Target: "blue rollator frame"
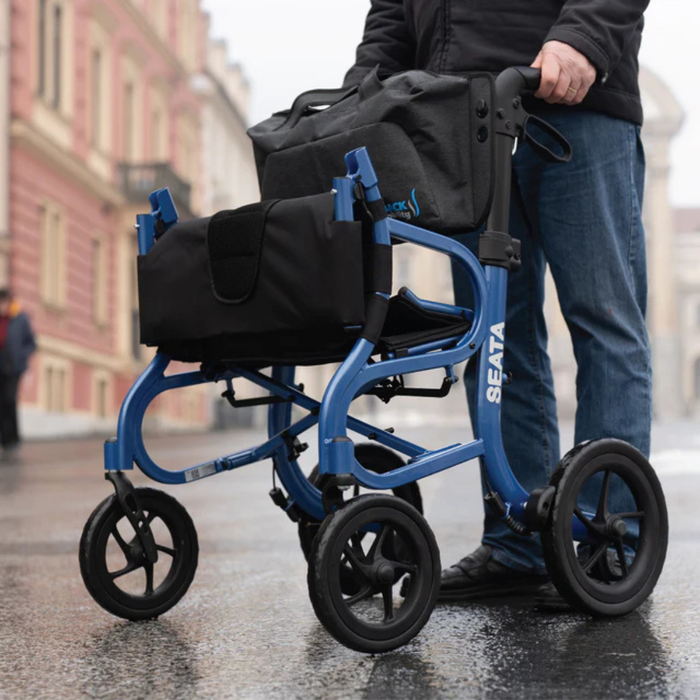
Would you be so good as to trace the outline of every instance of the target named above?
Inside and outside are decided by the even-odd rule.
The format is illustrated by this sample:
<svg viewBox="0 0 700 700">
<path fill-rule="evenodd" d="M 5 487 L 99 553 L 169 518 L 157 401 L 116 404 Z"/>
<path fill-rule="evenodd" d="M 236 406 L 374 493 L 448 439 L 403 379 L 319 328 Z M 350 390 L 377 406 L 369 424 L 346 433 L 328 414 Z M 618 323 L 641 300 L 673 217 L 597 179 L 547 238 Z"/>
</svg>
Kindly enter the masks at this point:
<svg viewBox="0 0 700 700">
<path fill-rule="evenodd" d="M 668 518 L 661 485 L 645 457 L 631 445 L 616 439 L 590 440 L 577 445 L 562 459 L 548 484 L 527 492 L 515 477 L 506 456 L 500 429 L 508 274 L 520 267 L 519 243 L 508 234 L 512 156 L 518 138 L 529 139 L 519 94 L 539 86 L 539 70 L 511 67 L 496 79 L 495 188 L 487 228 L 480 236 L 479 258 L 456 240 L 386 216 L 379 183 L 367 150 L 361 147 L 345 155 L 346 176 L 333 179 L 335 220 L 352 221 L 361 205 L 372 221 L 372 241 L 383 256 L 394 242 L 414 244 L 445 255 L 466 272 L 473 290 L 474 309 L 420 299 L 406 289 L 401 293 L 411 305 L 425 312 L 456 319 L 449 337 L 392 352 L 388 343 L 380 358 L 372 357 L 388 310 L 388 280 L 380 284 L 378 273 L 366 305 L 365 323 L 356 342 L 331 379 L 320 402 L 308 396 L 295 380 L 295 367 L 273 365 L 269 374 L 230 362 L 203 363 L 198 370 L 166 375 L 171 359 L 160 350 L 130 390 L 121 407 L 117 436 L 105 442 L 105 470 L 117 493 L 99 504 L 86 523 L 79 551 L 82 577 L 93 598 L 108 611 L 130 620 L 151 619 L 170 609 L 184 595 L 195 573 L 198 553 L 196 530 L 185 510 L 166 492 L 134 487 L 124 475 L 136 465 L 151 479 L 166 484 L 184 484 L 271 458 L 286 493 L 274 487 L 270 495 L 300 526 L 300 541 L 309 563 L 308 590 L 316 615 L 330 633 L 351 648 L 371 653 L 390 650 L 410 641 L 426 622 L 441 590 L 439 550 L 432 531 L 420 512 L 420 501 L 374 494 L 343 500 L 343 491 L 352 484 L 375 490 L 393 490 L 478 457 L 487 489 L 485 499 L 509 529 L 524 536 L 540 532 L 547 571 L 565 601 L 595 616 L 627 615 L 648 598 L 663 568 L 668 538 Z M 143 442 L 143 420 L 150 403 L 164 391 L 221 381 L 233 406 L 269 404 L 268 439 L 260 445 L 181 470 L 162 469 L 149 455 Z M 454 366 L 478 353 L 474 440 L 431 450 L 349 415 L 353 400 L 372 393 L 387 400 L 395 395 L 442 396 L 455 381 Z M 179 218 L 169 192 L 164 188 L 150 195 L 151 212 L 137 217 L 139 251 L 143 256 Z M 297 460 L 304 448 L 299 437 L 318 425 L 319 477 L 306 477 Z M 403 376 L 442 368 L 446 376 L 441 390 L 405 389 Z M 360 463 L 349 430 L 408 458 L 405 464 L 384 452 Z M 378 625 L 350 613 L 350 607 L 381 594 L 384 618 Z M 139 597 L 118 588 L 114 580 L 142 568 L 146 572 L 145 592 Z M 248 380 L 270 394 L 265 399 L 234 400 L 233 380 Z M 617 501 L 611 513 L 608 501 L 613 474 L 627 485 L 634 505 Z M 113 572 L 106 565 L 106 542 L 111 536 L 124 554 L 126 566 Z M 532 145 L 549 159 L 566 162 L 572 153 L 564 137 L 549 128 L 549 135 L 565 149 L 562 157 L 536 142 Z M 148 523 L 159 517 L 166 523 L 173 543 L 159 545 Z M 161 553 L 171 558 L 169 574 L 154 588 L 154 567 Z M 117 530 L 116 522 L 125 516 L 136 533 L 129 543 Z M 595 508 L 583 488 L 599 477 L 601 485 Z M 403 601 L 395 615 L 392 587 L 400 583 Z M 366 553 L 361 539 L 375 533 Z M 293 420 L 293 406 L 305 414 Z"/>
<path fill-rule="evenodd" d="M 274 367 L 271 376 L 236 366 L 221 372 L 210 372 L 207 368 L 168 376 L 164 375 L 171 359 L 159 352 L 130 390 L 121 408 L 117 437 L 105 444 L 105 469 L 113 471 L 132 470 L 134 462 L 150 479 L 169 484 L 184 483 L 272 458 L 281 481 L 289 496 L 289 506 L 296 505 L 319 521 L 326 517 L 321 492 L 308 481 L 295 459 L 289 459 L 288 442 L 318 424 L 320 474 L 351 475 L 360 485 L 372 489 L 390 489 L 415 481 L 476 458 L 482 458 L 488 481 L 504 502 L 509 517 L 521 522 L 529 494 L 517 481 L 509 465 L 502 443 L 500 406 L 508 269 L 481 264 L 471 251 L 454 239 L 390 218 L 374 223 L 373 242 L 390 246 L 392 239 L 412 243 L 449 256 L 467 272 L 474 290 L 475 310 L 412 298 L 421 307 L 472 319 L 470 330 L 461 337 L 452 338 L 412 348 L 407 356 L 368 363 L 375 345 L 361 337 L 332 378 L 320 403 L 304 394 L 294 383 L 294 367 Z M 141 428 L 147 407 L 163 391 L 222 380 L 230 386 L 234 378 L 246 379 L 285 401 L 269 406 L 268 441 L 254 448 L 226 456 L 179 471 L 164 470 L 153 461 L 145 448 Z M 466 444 L 457 444 L 431 451 L 348 415 L 352 401 L 387 378 L 441 368 L 454 379 L 453 366 L 465 361 L 483 347 L 478 366 L 476 439 Z M 346 155 L 347 175 L 334 181 L 336 220 L 352 220 L 356 185 L 360 183 L 367 201 L 381 200 L 378 181 L 366 149 L 360 148 Z M 362 467 L 355 457 L 353 443 L 346 434 L 349 429 L 411 458 L 409 464 L 385 474 L 377 474 Z M 156 221 L 161 218 L 169 227 L 178 221 L 168 190 L 160 190 L 151 195 L 152 213 L 138 218 L 139 253 L 146 254 L 153 244 Z M 292 404 L 309 412 L 308 416 L 291 424 Z M 587 536 L 582 523 L 574 521 L 575 533 L 582 541 Z"/>
</svg>

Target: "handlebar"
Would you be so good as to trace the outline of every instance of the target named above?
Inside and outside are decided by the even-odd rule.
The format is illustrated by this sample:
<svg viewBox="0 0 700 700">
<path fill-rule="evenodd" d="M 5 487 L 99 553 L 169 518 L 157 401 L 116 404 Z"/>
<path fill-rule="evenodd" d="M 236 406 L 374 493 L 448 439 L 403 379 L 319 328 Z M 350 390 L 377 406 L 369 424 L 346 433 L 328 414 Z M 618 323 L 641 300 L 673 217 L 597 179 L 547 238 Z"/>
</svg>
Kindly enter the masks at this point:
<svg viewBox="0 0 700 700">
<path fill-rule="evenodd" d="M 539 88 L 541 77 L 541 72 L 539 68 L 523 67 L 511 67 L 500 73 L 496 79 L 495 83 L 497 102 L 509 101 L 514 99 L 526 91 L 535 91 Z"/>
</svg>

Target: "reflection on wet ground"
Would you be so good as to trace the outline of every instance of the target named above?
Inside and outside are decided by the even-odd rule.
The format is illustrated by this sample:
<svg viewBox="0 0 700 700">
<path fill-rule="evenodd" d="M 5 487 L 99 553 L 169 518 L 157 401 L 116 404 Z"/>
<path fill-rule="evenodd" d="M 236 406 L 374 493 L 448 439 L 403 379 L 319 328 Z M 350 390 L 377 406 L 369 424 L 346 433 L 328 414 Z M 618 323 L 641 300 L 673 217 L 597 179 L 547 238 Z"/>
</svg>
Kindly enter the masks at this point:
<svg viewBox="0 0 700 700">
<path fill-rule="evenodd" d="M 167 489 L 187 507 L 198 528 L 201 546 L 200 565 L 192 589 L 175 609 L 155 622 L 129 623 L 110 617 L 87 595 L 78 572 L 77 549 L 81 528 L 90 511 L 111 491 L 100 475 L 100 441 L 27 445 L 20 465 L 0 465 L 0 698 L 182 698 L 205 697 L 274 698 L 615 698 L 700 697 L 700 618 L 696 593 L 700 562 L 697 533 L 700 519 L 694 496 L 700 491 L 700 475 L 668 469 L 662 474 L 671 516 L 672 538 L 666 570 L 652 600 L 624 619 L 596 621 L 579 614 L 542 615 L 533 611 L 529 601 L 438 607 L 423 633 L 403 650 L 377 657 L 362 656 L 337 645 L 316 621 L 305 589 L 305 569 L 293 525 L 268 501 L 270 470 L 263 465 L 184 487 Z M 477 543 L 481 515 L 475 472 L 467 464 L 423 482 L 426 513 L 441 544 L 443 564 L 452 563 Z M 156 454 L 182 466 L 253 443 L 255 435 L 163 438 L 152 443 Z M 446 429 L 429 437 L 439 445 L 453 438 Z"/>
</svg>

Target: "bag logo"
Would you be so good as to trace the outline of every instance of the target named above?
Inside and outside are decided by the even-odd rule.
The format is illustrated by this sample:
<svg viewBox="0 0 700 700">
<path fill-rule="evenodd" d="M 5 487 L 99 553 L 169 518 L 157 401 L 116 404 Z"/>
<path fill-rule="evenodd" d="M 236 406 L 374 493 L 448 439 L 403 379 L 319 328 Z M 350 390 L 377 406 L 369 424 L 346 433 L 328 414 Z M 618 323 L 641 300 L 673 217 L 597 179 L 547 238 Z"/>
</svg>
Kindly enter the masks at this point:
<svg viewBox="0 0 700 700">
<path fill-rule="evenodd" d="M 416 197 L 416 189 L 414 188 L 411 192 L 409 199 L 386 204 L 386 212 L 390 218 L 408 220 L 416 218 L 420 215 L 420 209 Z"/>
</svg>

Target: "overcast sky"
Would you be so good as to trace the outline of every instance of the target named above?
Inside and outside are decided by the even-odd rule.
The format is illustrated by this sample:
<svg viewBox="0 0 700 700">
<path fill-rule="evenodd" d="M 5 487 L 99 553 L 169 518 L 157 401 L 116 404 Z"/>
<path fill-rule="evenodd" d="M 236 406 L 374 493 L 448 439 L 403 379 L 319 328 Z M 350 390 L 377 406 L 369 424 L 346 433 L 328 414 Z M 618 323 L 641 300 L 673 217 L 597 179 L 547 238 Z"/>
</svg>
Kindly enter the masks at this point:
<svg viewBox="0 0 700 700">
<path fill-rule="evenodd" d="M 212 35 L 228 40 L 231 59 L 243 65 L 253 89 L 251 123 L 260 121 L 276 110 L 289 107 L 295 96 L 308 89 L 339 86 L 347 69 L 353 64 L 356 45 L 361 38 L 365 15 L 370 5 L 368 0 L 218 0 L 203 0 L 204 8 L 212 14 Z M 697 36 L 700 23 L 700 4 L 690 0 L 652 0 L 648 10 L 641 59 L 646 66 L 655 72 L 669 85 L 684 109 L 686 121 L 673 146 L 671 193 L 672 201 L 679 206 L 700 206 L 700 190 L 698 172 L 700 168 L 700 41 Z"/>
</svg>

